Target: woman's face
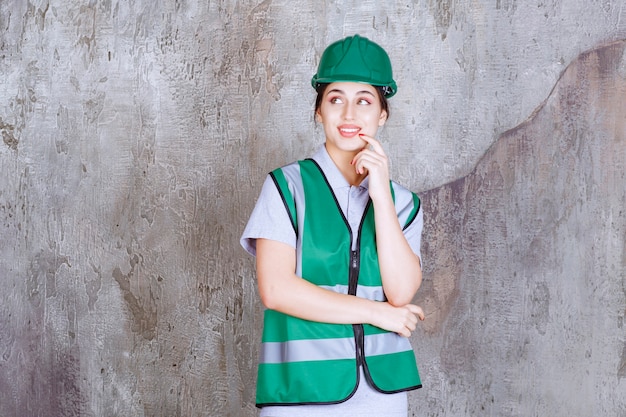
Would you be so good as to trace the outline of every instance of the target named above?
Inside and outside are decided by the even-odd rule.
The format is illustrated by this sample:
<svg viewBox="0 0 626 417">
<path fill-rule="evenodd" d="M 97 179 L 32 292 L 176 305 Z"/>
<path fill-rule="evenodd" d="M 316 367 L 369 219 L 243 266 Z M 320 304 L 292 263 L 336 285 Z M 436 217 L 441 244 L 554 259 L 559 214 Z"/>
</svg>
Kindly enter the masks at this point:
<svg viewBox="0 0 626 417">
<path fill-rule="evenodd" d="M 337 151 L 356 152 L 360 151 L 366 144 L 358 135 L 362 133 L 374 138 L 379 127 L 385 124 L 387 117 L 387 112 L 382 109 L 377 89 L 371 85 L 352 82 L 336 82 L 328 85 L 323 94 L 320 105 L 316 112 L 316 120 L 323 124 L 326 140 L 326 147 L 330 153 Z"/>
</svg>

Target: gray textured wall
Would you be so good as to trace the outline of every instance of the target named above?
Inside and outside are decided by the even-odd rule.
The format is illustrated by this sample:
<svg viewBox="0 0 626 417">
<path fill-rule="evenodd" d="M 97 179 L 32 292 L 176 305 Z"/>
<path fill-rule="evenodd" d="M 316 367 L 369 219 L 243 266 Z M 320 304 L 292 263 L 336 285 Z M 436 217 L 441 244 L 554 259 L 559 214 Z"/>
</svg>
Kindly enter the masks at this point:
<svg viewBox="0 0 626 417">
<path fill-rule="evenodd" d="M 418 297 L 429 318 L 412 338 L 426 387 L 409 396 L 413 416 L 626 416 L 626 194 L 626 54 L 626 8 L 622 1 L 388 1 L 154 1 L 0 1 L 0 373 L 0 416 L 254 416 L 254 383 L 261 310 L 255 286 L 253 260 L 240 249 L 237 241 L 267 170 L 306 155 L 323 140 L 312 118 L 313 93 L 308 84 L 319 56 L 329 42 L 356 31 L 381 43 L 391 54 L 400 90 L 392 101 L 392 117 L 380 136 L 392 159 L 394 178 L 422 194 L 426 219 L 423 251 L 426 279 Z"/>
</svg>

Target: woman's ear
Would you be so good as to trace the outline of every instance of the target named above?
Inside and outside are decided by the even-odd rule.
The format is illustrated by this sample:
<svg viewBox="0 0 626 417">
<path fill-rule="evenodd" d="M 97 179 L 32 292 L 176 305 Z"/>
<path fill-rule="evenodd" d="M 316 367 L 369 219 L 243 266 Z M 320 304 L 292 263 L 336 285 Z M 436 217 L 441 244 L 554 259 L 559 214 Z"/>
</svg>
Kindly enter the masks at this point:
<svg viewBox="0 0 626 417">
<path fill-rule="evenodd" d="M 382 110 L 380 115 L 379 117 L 379 121 L 378 123 L 379 127 L 382 127 L 386 122 L 388 114 L 387 111 L 383 110 Z"/>
<path fill-rule="evenodd" d="M 323 120 L 321 115 L 318 109 L 315 113 L 315 121 L 322 124 Z"/>
</svg>

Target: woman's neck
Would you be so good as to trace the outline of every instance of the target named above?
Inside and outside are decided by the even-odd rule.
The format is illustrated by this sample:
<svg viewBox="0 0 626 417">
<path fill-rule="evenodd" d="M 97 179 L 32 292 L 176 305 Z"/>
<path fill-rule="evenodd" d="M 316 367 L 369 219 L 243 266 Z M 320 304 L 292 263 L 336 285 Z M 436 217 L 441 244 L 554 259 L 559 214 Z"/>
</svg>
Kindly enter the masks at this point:
<svg viewBox="0 0 626 417">
<path fill-rule="evenodd" d="M 358 152 L 331 151 L 327 148 L 328 154 L 343 176 L 351 186 L 358 186 L 363 180 L 367 175 L 367 173 L 361 174 L 357 174 L 355 167 L 351 163 L 354 157 Z"/>
</svg>

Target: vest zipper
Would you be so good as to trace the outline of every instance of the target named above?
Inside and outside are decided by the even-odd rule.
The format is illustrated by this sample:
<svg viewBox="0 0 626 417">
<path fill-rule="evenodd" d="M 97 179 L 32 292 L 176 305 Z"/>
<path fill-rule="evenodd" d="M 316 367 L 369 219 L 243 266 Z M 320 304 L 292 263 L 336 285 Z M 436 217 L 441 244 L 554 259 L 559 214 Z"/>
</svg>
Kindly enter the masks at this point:
<svg viewBox="0 0 626 417">
<path fill-rule="evenodd" d="M 355 296 L 357 291 L 359 271 L 360 267 L 360 258 L 358 248 L 355 250 L 351 251 L 349 284 L 348 293 Z M 356 349 L 356 358 L 358 366 L 365 366 L 364 353 L 364 330 L 362 324 L 354 324 L 353 327 Z"/>
<path fill-rule="evenodd" d="M 348 293 L 351 295 L 356 295 L 358 282 L 359 268 L 359 254 L 358 250 L 352 250 L 351 253 L 350 265 Z"/>
</svg>

